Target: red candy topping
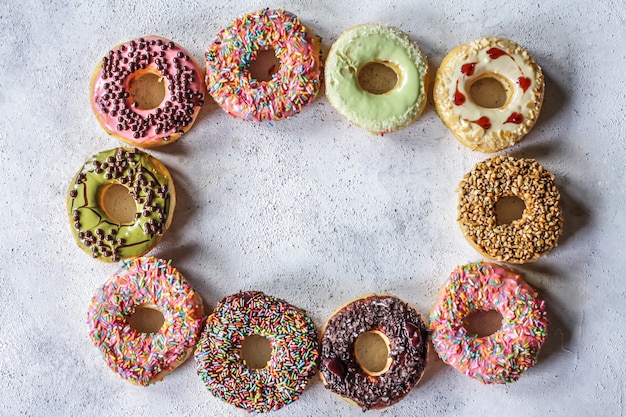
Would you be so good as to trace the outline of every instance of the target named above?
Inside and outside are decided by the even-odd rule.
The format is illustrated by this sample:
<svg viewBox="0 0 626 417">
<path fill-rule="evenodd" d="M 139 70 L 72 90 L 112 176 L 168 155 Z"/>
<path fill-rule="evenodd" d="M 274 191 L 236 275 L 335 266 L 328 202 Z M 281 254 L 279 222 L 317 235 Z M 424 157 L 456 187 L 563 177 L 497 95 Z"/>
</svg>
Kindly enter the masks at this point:
<svg viewBox="0 0 626 417">
<path fill-rule="evenodd" d="M 466 100 L 466 98 L 463 94 L 458 91 L 458 82 L 457 80 L 456 87 L 454 97 L 454 104 L 458 106 L 460 106 L 464 104 Z"/>
<path fill-rule="evenodd" d="M 411 342 L 411 346 L 414 347 L 418 346 L 420 344 L 422 340 L 421 332 L 419 327 L 412 323 L 407 321 L 406 323 L 405 321 L 405 328 L 407 332 L 408 338 L 409 338 Z"/>
<path fill-rule="evenodd" d="M 492 47 L 487 52 L 491 59 L 497 59 L 502 56 L 506 55 L 509 56 L 509 54 L 502 50 L 498 48 Z"/>
<path fill-rule="evenodd" d="M 523 90 L 525 93 L 528 88 L 529 88 L 531 84 L 531 80 L 529 78 L 525 77 L 519 77 L 517 81 L 520 86 Z"/>
<path fill-rule="evenodd" d="M 487 130 L 491 128 L 491 122 L 489 118 L 485 116 L 482 117 L 472 122 L 478 125 L 484 129 Z"/>
<path fill-rule="evenodd" d="M 322 361 L 323 366 L 327 367 L 329 370 L 340 378 L 343 378 L 345 375 L 345 367 L 341 360 L 338 358 L 327 358 Z"/>
<path fill-rule="evenodd" d="M 469 63 L 462 65 L 461 70 L 461 72 L 467 76 L 472 76 L 474 73 L 476 65 L 476 62 L 471 62 L 473 63 Z"/>
<path fill-rule="evenodd" d="M 513 112 L 507 119 L 504 123 L 509 123 L 520 124 L 524 121 L 524 117 L 522 114 L 515 112 Z"/>
</svg>

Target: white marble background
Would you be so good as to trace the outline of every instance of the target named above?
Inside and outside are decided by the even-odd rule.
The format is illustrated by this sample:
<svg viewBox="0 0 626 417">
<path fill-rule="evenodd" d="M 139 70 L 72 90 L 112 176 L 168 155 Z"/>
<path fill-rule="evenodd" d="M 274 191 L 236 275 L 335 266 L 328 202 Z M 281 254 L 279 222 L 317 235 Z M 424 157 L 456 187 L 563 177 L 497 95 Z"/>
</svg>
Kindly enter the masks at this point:
<svg viewBox="0 0 626 417">
<path fill-rule="evenodd" d="M 359 23 L 381 22 L 402 28 L 424 49 L 434 72 L 447 52 L 457 45 L 488 34 L 508 37 L 526 46 L 543 68 L 547 82 L 544 108 L 536 128 L 508 153 L 535 158 L 556 175 L 566 216 L 565 231 L 558 248 L 540 260 L 517 268 L 548 302 L 550 333 L 537 365 L 518 382 L 504 386 L 485 386 L 451 369 L 432 355 L 423 381 L 400 403 L 377 414 L 395 416 L 434 416 L 623 415 L 626 341 L 625 216 L 626 8 L 621 0 L 562 2 L 558 0 L 481 1 L 423 0 L 384 1 L 182 2 L 148 0 L 95 2 L 6 0 L 0 4 L 0 253 L 0 416 L 137 416 L 246 415 L 210 396 L 197 376 L 191 359 L 160 383 L 146 388 L 134 386 L 111 373 L 89 340 L 85 314 L 91 295 L 118 266 L 99 262 L 84 254 L 74 243 L 66 216 L 66 190 L 71 178 L 88 156 L 123 144 L 104 133 L 88 106 L 89 77 L 102 56 L 116 44 L 147 34 L 160 34 L 185 46 L 199 61 L 215 34 L 239 15 L 268 6 L 290 9 L 322 37 L 326 51 L 343 30 Z M 427 315 L 442 282 L 455 266 L 480 259 L 456 227 L 456 187 L 463 174 L 486 156 L 461 147 L 438 119 L 430 102 L 422 118 L 401 132 L 378 138 L 350 124 L 333 110 L 323 95 L 296 117 L 270 125 L 245 122 L 229 117 L 209 99 L 193 129 L 178 143 L 153 151 L 173 172 L 179 196 L 173 226 L 152 254 L 171 259 L 212 307 L 225 295 L 254 288 L 288 300 L 308 311 L 320 328 L 334 309 L 365 292 L 395 293 Z M 360 410 L 324 389 L 316 376 L 298 401 L 273 414 L 280 416 L 362 415 Z"/>
</svg>

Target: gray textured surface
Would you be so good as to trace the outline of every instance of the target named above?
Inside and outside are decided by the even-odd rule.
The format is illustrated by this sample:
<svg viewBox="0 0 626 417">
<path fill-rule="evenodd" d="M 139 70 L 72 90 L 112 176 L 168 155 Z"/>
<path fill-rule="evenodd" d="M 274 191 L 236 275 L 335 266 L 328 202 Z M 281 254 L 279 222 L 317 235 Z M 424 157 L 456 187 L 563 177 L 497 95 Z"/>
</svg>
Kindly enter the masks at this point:
<svg viewBox="0 0 626 417">
<path fill-rule="evenodd" d="M 544 108 L 536 128 L 509 153 L 537 159 L 557 176 L 566 214 L 565 233 L 558 248 L 537 262 L 518 268 L 546 299 L 552 325 L 538 364 L 516 383 L 506 386 L 485 386 L 454 371 L 432 356 L 423 381 L 401 402 L 380 415 L 624 415 L 624 405 L 626 282 L 623 278 L 626 192 L 624 184 L 626 87 L 626 11 L 622 1 L 576 2 L 565 6 L 559 0 L 503 2 L 410 1 L 365 3 L 358 1 L 225 2 L 113 1 L 98 4 L 7 0 L 0 4 L 0 231 L 0 415 L 139 415 L 245 415 L 243 411 L 223 404 L 205 391 L 190 360 L 157 385 L 140 389 L 120 379 L 107 368 L 87 336 L 86 311 L 91 295 L 117 267 L 90 259 L 74 244 L 65 213 L 66 187 L 87 156 L 122 144 L 104 133 L 92 113 L 87 99 L 90 74 L 101 57 L 114 45 L 146 34 L 159 34 L 179 42 L 198 59 L 215 34 L 237 16 L 267 6 L 284 7 L 298 14 L 323 40 L 325 50 L 344 29 L 363 22 L 381 22 L 401 27 L 425 50 L 434 71 L 446 53 L 456 45 L 484 35 L 506 36 L 526 46 L 546 72 L 547 85 Z M 212 307 L 224 295 L 253 288 L 287 299 L 308 311 L 320 327 L 335 308 L 365 292 L 395 293 L 427 314 L 442 282 L 456 265 L 479 259 L 456 227 L 455 189 L 462 175 L 486 155 L 472 152 L 458 144 L 436 116 L 431 102 L 422 118 L 403 131 L 379 138 L 347 123 L 322 96 L 295 118 L 270 125 L 233 120 L 208 99 L 194 128 L 180 142 L 152 152 L 173 171 L 179 195 L 173 226 L 152 254 L 172 259 Z M 315 377 L 299 401 L 274 415 L 361 415 L 361 411 L 325 390 Z"/>
</svg>

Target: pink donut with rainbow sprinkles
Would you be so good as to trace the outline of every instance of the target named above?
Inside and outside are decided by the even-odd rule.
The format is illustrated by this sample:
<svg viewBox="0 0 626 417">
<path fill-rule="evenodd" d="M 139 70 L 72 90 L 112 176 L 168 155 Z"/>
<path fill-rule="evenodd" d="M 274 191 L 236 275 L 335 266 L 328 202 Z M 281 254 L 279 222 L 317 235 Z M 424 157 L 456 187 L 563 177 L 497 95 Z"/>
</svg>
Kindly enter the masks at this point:
<svg viewBox="0 0 626 417">
<path fill-rule="evenodd" d="M 441 290 L 438 298 L 430 314 L 431 337 L 435 350 L 441 359 L 461 372 L 486 384 L 513 382 L 536 363 L 538 353 L 545 340 L 548 322 L 543 301 L 539 299 L 536 291 L 511 269 L 493 263 L 479 262 L 461 266 L 454 270 Z M 472 312 L 494 310 L 502 315 L 502 327 L 491 335 L 480 337 L 469 333 L 464 322 Z"/>
<path fill-rule="evenodd" d="M 209 94 L 227 113 L 242 119 L 258 121 L 269 121 L 280 120 L 297 114 L 316 97 L 319 91 L 321 72 L 319 43 L 293 13 L 280 10 L 265 9 L 240 17 L 220 32 L 205 52 L 206 72 L 206 82 Z M 268 81 L 259 81 L 251 75 L 250 66 L 260 52 L 273 50 L 281 64 Z"/>
<path fill-rule="evenodd" d="M 88 312 L 89 333 L 93 343 L 100 350 L 107 365 L 121 377 L 137 385 L 144 386 L 163 379 L 166 375 L 186 360 L 192 352 L 203 326 L 205 318 L 202 299 L 180 273 L 166 261 L 152 257 L 145 257 L 122 262 L 122 266 L 93 296 Z M 141 308 L 157 309 L 163 316 L 163 325 L 155 332 L 147 332 L 138 330 L 130 324 L 134 313 Z"/>
</svg>

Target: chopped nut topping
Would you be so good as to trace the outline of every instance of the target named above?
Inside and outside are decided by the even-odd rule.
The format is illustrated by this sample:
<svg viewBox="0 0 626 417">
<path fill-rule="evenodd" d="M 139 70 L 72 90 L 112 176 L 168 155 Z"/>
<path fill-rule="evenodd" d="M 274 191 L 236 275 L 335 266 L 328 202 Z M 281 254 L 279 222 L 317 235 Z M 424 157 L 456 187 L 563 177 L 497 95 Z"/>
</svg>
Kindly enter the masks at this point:
<svg viewBox="0 0 626 417">
<path fill-rule="evenodd" d="M 544 168 L 535 159 L 519 159 L 509 156 L 497 156 L 476 164 L 472 170 L 464 176 L 459 185 L 458 222 L 465 236 L 481 254 L 495 260 L 513 263 L 524 263 L 538 258 L 555 247 L 562 232 L 563 218 L 560 203 L 560 194 L 554 183 L 554 175 Z M 497 225 L 495 210 L 496 203 L 501 197 L 515 196 L 523 200 L 526 207 L 521 218 L 507 224 Z"/>
</svg>

